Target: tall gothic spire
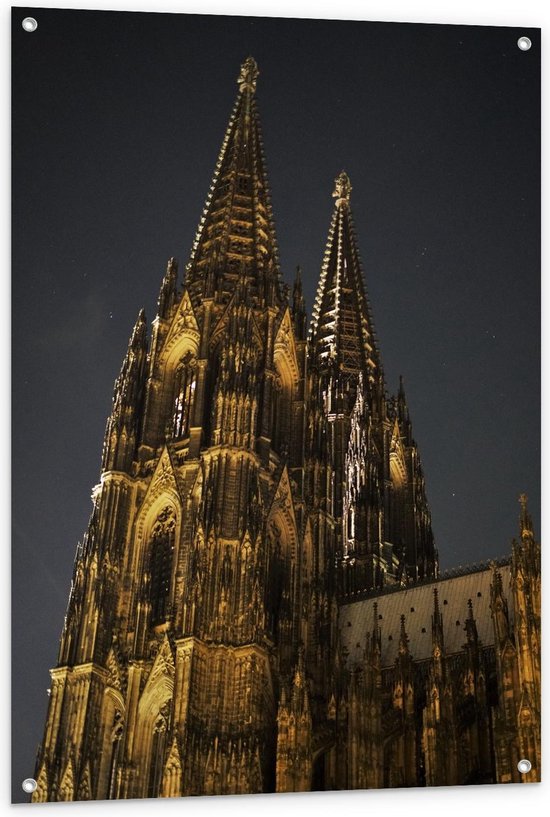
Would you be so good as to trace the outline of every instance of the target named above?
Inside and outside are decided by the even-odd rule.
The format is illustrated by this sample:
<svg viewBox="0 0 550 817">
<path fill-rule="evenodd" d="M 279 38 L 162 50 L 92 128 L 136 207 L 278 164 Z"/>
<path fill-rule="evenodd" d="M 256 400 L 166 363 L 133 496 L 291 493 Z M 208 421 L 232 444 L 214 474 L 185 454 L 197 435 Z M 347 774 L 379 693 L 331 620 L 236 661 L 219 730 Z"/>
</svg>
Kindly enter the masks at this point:
<svg viewBox="0 0 550 817">
<path fill-rule="evenodd" d="M 221 148 L 212 182 L 187 268 L 186 280 L 192 298 L 196 301 L 206 297 L 224 303 L 228 301 L 244 268 L 247 280 L 248 295 L 260 306 L 280 303 L 283 297 L 277 249 L 255 92 L 259 72 L 254 58 L 248 57 L 242 65 L 238 79 L 238 93 Z"/>
<path fill-rule="evenodd" d="M 364 372 L 366 384 L 378 380 L 380 365 L 372 318 L 365 287 L 351 211 L 350 200 L 352 187 L 348 176 L 343 170 L 336 179 L 333 195 L 335 202 L 310 329 L 310 344 L 316 365 L 322 369 L 332 361 L 338 363 L 340 371 L 352 377 Z"/>
</svg>

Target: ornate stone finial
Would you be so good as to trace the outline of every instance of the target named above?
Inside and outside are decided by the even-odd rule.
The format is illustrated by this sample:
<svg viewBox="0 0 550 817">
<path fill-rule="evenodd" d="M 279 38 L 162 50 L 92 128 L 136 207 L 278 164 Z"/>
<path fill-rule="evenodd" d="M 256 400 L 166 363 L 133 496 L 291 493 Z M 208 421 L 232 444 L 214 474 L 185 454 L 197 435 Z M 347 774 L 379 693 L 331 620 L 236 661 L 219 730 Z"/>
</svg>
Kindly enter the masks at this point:
<svg viewBox="0 0 550 817">
<path fill-rule="evenodd" d="M 339 207 L 345 204 L 349 204 L 350 197 L 352 189 L 351 183 L 349 177 L 343 170 L 335 180 L 335 188 L 333 193 L 333 197 L 336 198 L 336 206 Z"/>
<path fill-rule="evenodd" d="M 257 64 L 253 57 L 249 56 L 241 66 L 238 82 L 239 90 L 243 93 L 248 90 L 253 93 L 255 92 L 257 79 L 259 75 L 259 72 Z"/>
</svg>

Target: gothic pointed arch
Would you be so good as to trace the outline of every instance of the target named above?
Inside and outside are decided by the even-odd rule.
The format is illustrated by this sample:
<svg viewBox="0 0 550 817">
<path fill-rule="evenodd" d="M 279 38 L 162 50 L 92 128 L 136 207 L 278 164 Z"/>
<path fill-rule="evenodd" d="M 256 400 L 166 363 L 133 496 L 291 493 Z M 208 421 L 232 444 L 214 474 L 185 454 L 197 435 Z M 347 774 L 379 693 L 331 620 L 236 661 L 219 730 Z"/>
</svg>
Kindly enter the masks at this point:
<svg viewBox="0 0 550 817">
<path fill-rule="evenodd" d="M 273 362 L 275 373 L 272 395 L 271 428 L 271 446 L 280 456 L 287 456 L 293 441 L 293 435 L 297 431 L 294 427 L 293 404 L 297 391 L 299 379 L 299 369 L 297 360 L 293 326 L 289 308 L 287 307 L 278 326 L 275 337 Z"/>
<path fill-rule="evenodd" d="M 267 585 L 266 609 L 267 625 L 280 645 L 281 655 L 281 664 L 289 669 L 293 658 L 295 647 L 300 637 L 299 610 L 298 606 L 299 592 L 297 569 L 299 546 L 299 535 L 287 466 L 285 464 L 274 493 L 267 517 L 267 525 L 269 577 Z"/>
<path fill-rule="evenodd" d="M 285 367 L 288 371 L 288 378 L 295 386 L 300 378 L 300 371 L 297 356 L 295 337 L 290 310 L 287 306 L 282 314 L 275 332 L 274 351 L 274 360 L 275 366 Z"/>
<path fill-rule="evenodd" d="M 216 347 L 220 345 L 222 339 L 230 331 L 232 318 L 239 309 L 240 306 L 245 308 L 250 325 L 252 342 L 261 350 L 264 344 L 264 339 L 254 312 L 242 303 L 242 293 L 235 289 L 230 299 L 223 309 L 213 328 L 209 341 L 209 349 L 211 353 L 215 352 Z"/>
<path fill-rule="evenodd" d="M 137 513 L 136 522 L 136 529 L 138 538 L 142 538 L 145 526 L 152 512 L 153 508 L 163 501 L 163 498 L 168 499 L 178 510 L 182 504 L 182 492 L 180 488 L 179 479 L 174 467 L 168 448 L 164 446 L 155 467 L 146 491 Z"/>
<path fill-rule="evenodd" d="M 287 544 L 289 558 L 293 560 L 296 558 L 298 539 L 298 534 L 296 516 L 293 499 L 291 484 L 287 465 L 285 465 L 281 472 L 278 482 L 274 488 L 267 516 L 267 521 L 268 527 L 272 524 L 276 524 L 285 532 L 285 541 Z"/>
<path fill-rule="evenodd" d="M 198 355 L 200 340 L 200 328 L 196 314 L 187 290 L 184 290 L 179 304 L 171 323 L 159 356 L 159 365 L 169 369 L 173 367 L 186 351 Z"/>
<path fill-rule="evenodd" d="M 160 457 L 137 514 L 135 526 L 135 546 L 132 557 L 133 561 L 132 570 L 135 592 L 133 604 L 133 614 L 135 621 L 135 644 L 142 649 L 153 631 L 162 631 L 173 625 L 176 589 L 182 591 L 176 580 L 177 566 L 179 561 L 182 518 L 182 491 L 167 448 L 165 447 Z"/>
<path fill-rule="evenodd" d="M 162 797 L 177 797 L 181 796 L 182 778 L 182 763 L 180 751 L 177 738 L 174 736 L 165 766 L 162 781 Z"/>
<path fill-rule="evenodd" d="M 101 713 L 102 732 L 101 741 L 101 752 L 99 758 L 99 765 L 97 777 L 97 799 L 115 799 L 117 795 L 117 778 L 122 758 L 122 742 L 125 726 L 125 703 L 121 690 L 113 686 L 108 686 L 104 691 Z"/>
<path fill-rule="evenodd" d="M 57 794 L 57 800 L 65 802 L 74 800 L 74 770 L 72 758 L 69 758 L 59 784 Z"/>
<path fill-rule="evenodd" d="M 176 546 L 176 531 L 177 523 L 175 511 L 171 504 L 166 504 L 156 516 L 148 537 L 146 567 L 149 584 L 150 626 L 156 630 L 166 627 L 172 612 L 171 603 Z"/>
<path fill-rule="evenodd" d="M 157 445 L 166 440 L 180 440 L 188 435 L 189 427 L 193 425 L 197 379 L 197 361 L 200 347 L 201 329 L 187 291 L 185 289 L 168 325 L 158 317 L 153 326 L 153 350 L 151 358 L 152 367 L 146 400 L 147 440 Z"/>
<path fill-rule="evenodd" d="M 41 803 L 48 802 L 49 798 L 49 780 L 48 769 L 46 761 L 43 761 L 40 767 L 40 769 L 36 778 L 37 787 L 31 798 L 31 802 L 39 802 Z"/>
<path fill-rule="evenodd" d="M 124 685 L 125 687 L 125 682 L 124 675 L 122 670 L 115 650 L 112 645 L 108 653 L 106 661 L 106 668 L 108 672 L 108 685 L 121 693 Z"/>
<path fill-rule="evenodd" d="M 95 799 L 93 795 L 92 777 L 89 760 L 87 761 L 81 776 L 78 789 L 77 800 L 84 801 Z"/>
<path fill-rule="evenodd" d="M 172 702 L 174 691 L 174 659 L 168 638 L 164 636 L 139 700 L 135 732 L 138 751 L 137 763 L 140 770 L 140 797 L 159 797 L 165 763 L 165 755 L 168 750 L 172 716 Z"/>
<path fill-rule="evenodd" d="M 187 351 L 180 359 L 175 369 L 171 385 L 171 412 L 168 416 L 168 423 L 167 430 L 171 439 L 177 441 L 188 437 L 193 420 L 193 412 L 197 382 L 197 358 L 191 351 Z"/>
<path fill-rule="evenodd" d="M 140 707 L 149 706 L 153 696 L 153 692 L 158 693 L 161 687 L 166 691 L 166 696 L 162 695 L 161 697 L 168 697 L 173 690 L 175 671 L 174 657 L 169 638 L 165 634 L 156 655 L 145 685 L 140 702 Z"/>
</svg>

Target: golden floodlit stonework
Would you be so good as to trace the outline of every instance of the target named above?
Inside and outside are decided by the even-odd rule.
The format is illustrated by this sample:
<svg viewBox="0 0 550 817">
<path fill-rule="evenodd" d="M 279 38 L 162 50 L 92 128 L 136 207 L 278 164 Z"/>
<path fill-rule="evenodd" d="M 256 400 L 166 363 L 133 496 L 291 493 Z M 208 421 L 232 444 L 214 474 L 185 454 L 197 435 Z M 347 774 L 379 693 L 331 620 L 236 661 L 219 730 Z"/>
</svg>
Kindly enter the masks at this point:
<svg viewBox="0 0 550 817">
<path fill-rule="evenodd" d="M 309 328 L 298 269 L 291 294 L 281 278 L 255 94 L 259 71 L 251 57 L 241 67 L 237 95 L 191 255 L 180 283 L 176 260 L 169 260 L 150 333 L 143 312 L 138 316 L 115 388 L 89 526 L 77 550 L 69 602 L 52 680 L 44 738 L 38 754 L 34 802 L 533 781 L 540 780 L 540 556 L 524 496 L 521 500 L 521 530 L 510 559 L 440 576 L 420 461 L 402 381 L 395 396 L 388 396 L 361 267 L 351 209 L 351 182 L 343 171 L 336 179 L 332 220 Z M 523 756 L 532 762 L 532 772 L 521 776 L 516 765 Z"/>
</svg>

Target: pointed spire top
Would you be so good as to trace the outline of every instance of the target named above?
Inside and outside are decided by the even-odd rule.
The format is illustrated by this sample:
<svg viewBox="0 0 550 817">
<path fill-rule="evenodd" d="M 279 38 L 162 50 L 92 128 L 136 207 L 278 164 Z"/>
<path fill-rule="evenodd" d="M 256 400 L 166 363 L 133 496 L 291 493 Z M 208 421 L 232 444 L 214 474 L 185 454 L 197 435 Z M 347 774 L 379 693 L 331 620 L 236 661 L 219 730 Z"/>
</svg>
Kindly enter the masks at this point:
<svg viewBox="0 0 550 817">
<path fill-rule="evenodd" d="M 521 506 L 522 510 L 522 515 L 524 515 L 527 509 L 528 499 L 527 495 L 524 493 L 520 494 L 520 495 L 518 500 Z"/>
<path fill-rule="evenodd" d="M 143 342 L 146 332 L 146 317 L 144 309 L 142 308 L 139 313 L 130 338 L 130 347 L 135 348 Z"/>
<path fill-rule="evenodd" d="M 349 204 L 352 188 L 349 177 L 345 171 L 342 171 L 335 180 L 335 188 L 332 195 L 336 200 L 336 207 L 340 207 Z"/>
<path fill-rule="evenodd" d="M 256 89 L 256 85 L 259 72 L 257 64 L 253 57 L 249 56 L 241 66 L 238 80 L 239 92 L 244 93 L 247 91 L 254 93 Z"/>
<path fill-rule="evenodd" d="M 168 260 L 166 271 L 161 286 L 157 303 L 159 317 L 164 318 L 168 317 L 171 309 L 175 302 L 176 298 L 178 263 L 176 258 L 172 257 Z"/>
<path fill-rule="evenodd" d="M 397 395 L 397 401 L 398 417 L 402 424 L 401 431 L 407 435 L 407 444 L 409 445 L 413 443 L 412 436 L 412 429 L 410 423 L 410 419 L 406 396 L 405 392 L 404 381 L 402 374 L 399 377 L 399 387 Z"/>
<path fill-rule="evenodd" d="M 304 685 L 305 679 L 305 669 L 304 658 L 305 652 L 304 647 L 302 642 L 301 642 L 298 649 L 298 653 L 297 662 L 295 666 L 295 671 L 294 675 L 293 682 L 294 687 L 300 688 Z"/>
<path fill-rule="evenodd" d="M 239 91 L 224 137 L 212 181 L 186 270 L 185 280 L 192 302 L 197 305 L 203 298 L 213 298 L 217 306 L 228 303 L 235 289 L 242 259 L 246 260 L 249 272 L 248 300 L 261 308 L 265 306 L 282 306 L 285 301 L 279 264 L 278 253 L 257 105 L 254 93 L 258 71 L 255 61 L 250 56 L 242 65 L 238 80 Z"/>
<path fill-rule="evenodd" d="M 523 492 L 519 497 L 519 502 L 521 506 L 520 523 L 520 530 L 522 539 L 525 538 L 529 538 L 533 536 L 533 526 L 531 517 L 528 511 L 528 496 Z"/>
<path fill-rule="evenodd" d="M 333 212 L 309 330 L 311 364 L 324 376 L 333 376 L 337 370 L 339 385 L 346 393 L 345 402 L 347 411 L 355 402 L 358 373 L 362 370 L 366 377 L 366 386 L 369 393 L 382 386 L 379 356 L 370 307 L 368 301 L 349 201 L 351 186 L 348 175 L 343 171 L 336 180 L 333 196 L 337 200 Z"/>
</svg>

